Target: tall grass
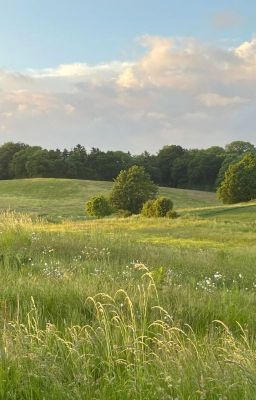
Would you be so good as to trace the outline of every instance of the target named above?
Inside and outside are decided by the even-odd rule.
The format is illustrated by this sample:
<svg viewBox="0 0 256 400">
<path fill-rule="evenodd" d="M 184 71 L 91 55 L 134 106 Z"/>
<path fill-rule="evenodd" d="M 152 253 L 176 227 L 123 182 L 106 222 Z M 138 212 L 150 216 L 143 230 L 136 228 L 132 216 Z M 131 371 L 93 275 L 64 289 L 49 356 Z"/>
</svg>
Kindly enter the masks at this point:
<svg viewBox="0 0 256 400">
<path fill-rule="evenodd" d="M 0 328 L 1 332 L 0 353 L 0 399 L 128 399 L 183 399 L 256 399 L 255 294 L 255 268 L 256 252 L 253 246 L 247 247 L 245 238 L 250 238 L 250 220 L 243 228 L 216 223 L 185 219 L 183 229 L 181 220 L 170 225 L 170 221 L 156 220 L 147 225 L 139 219 L 126 221 L 112 220 L 109 225 L 95 221 L 81 225 L 73 223 L 53 225 L 21 215 L 8 213 L 0 216 L 1 237 L 0 246 Z M 172 226 L 172 234 L 183 238 L 199 236 L 203 227 L 205 239 L 212 238 L 219 226 L 228 236 L 231 226 L 235 234 L 241 234 L 240 244 L 219 248 L 171 245 L 138 240 L 143 234 L 145 239 L 167 234 Z"/>
</svg>

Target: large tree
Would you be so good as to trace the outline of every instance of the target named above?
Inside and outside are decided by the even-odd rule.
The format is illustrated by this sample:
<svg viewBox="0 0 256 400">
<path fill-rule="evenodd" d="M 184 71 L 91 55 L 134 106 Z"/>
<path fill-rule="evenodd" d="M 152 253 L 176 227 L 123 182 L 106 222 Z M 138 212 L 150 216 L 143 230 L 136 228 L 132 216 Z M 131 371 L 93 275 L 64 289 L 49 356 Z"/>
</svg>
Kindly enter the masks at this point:
<svg viewBox="0 0 256 400">
<path fill-rule="evenodd" d="M 12 160 L 15 154 L 19 152 L 22 149 L 26 147 L 23 143 L 19 143 L 7 142 L 0 147 L 0 179 L 10 179 L 14 177 L 13 170 L 12 172 L 11 166 Z"/>
<path fill-rule="evenodd" d="M 140 212 L 144 203 L 148 200 L 156 197 L 157 191 L 157 187 L 151 180 L 149 175 L 145 171 L 144 167 L 133 166 L 127 170 L 122 170 L 119 174 L 115 181 L 110 197 L 111 202 L 115 208 L 120 209 L 127 210 L 135 214 Z"/>
<path fill-rule="evenodd" d="M 248 153 L 252 153 L 256 152 L 256 148 L 255 147 L 252 143 L 244 141 L 241 141 L 237 140 L 239 141 L 234 141 L 229 144 L 228 143 L 225 147 L 225 151 L 228 153 L 241 155 L 242 154 Z"/>
<path fill-rule="evenodd" d="M 229 204 L 252 200 L 252 199 L 256 199 L 256 156 L 253 154 L 246 154 L 240 161 L 234 164 L 230 165 L 225 175 L 224 179 L 221 183 L 219 187 L 217 192 L 219 197 L 224 203 Z"/>
</svg>

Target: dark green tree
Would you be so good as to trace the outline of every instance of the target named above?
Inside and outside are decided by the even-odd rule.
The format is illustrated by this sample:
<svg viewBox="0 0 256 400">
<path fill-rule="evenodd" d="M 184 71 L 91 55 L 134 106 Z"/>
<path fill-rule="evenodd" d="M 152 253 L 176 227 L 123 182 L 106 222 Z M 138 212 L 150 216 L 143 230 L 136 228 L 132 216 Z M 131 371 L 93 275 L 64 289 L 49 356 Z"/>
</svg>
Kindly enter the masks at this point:
<svg viewBox="0 0 256 400">
<path fill-rule="evenodd" d="M 16 153 L 14 155 L 10 164 L 10 169 L 12 173 L 15 178 L 25 178 L 29 176 L 28 172 L 26 167 L 29 160 L 32 158 L 33 154 L 41 150 L 42 150 L 42 148 L 38 146 L 30 146 L 26 145 L 25 147 Z"/>
<path fill-rule="evenodd" d="M 136 214 L 140 212 L 144 203 L 148 200 L 155 198 L 158 190 L 156 185 L 151 181 L 149 174 L 148 175 L 143 167 L 133 166 L 127 170 L 122 170 L 118 176 L 115 180 L 113 188 L 110 197 L 111 202 L 113 206 L 117 209 L 127 210 L 131 212 Z"/>
<path fill-rule="evenodd" d="M 247 201 L 251 200 L 256 198 L 256 156 L 252 154 L 246 154 L 240 161 L 234 164 L 230 165 L 225 175 L 224 179 L 221 183 L 218 189 L 217 193 L 219 198 L 226 204 L 230 204 Z"/>
<path fill-rule="evenodd" d="M 247 153 L 256 153 L 256 149 L 254 145 L 249 142 L 243 141 L 234 141 L 225 146 L 225 151 L 228 153 L 233 154 L 231 153 L 240 155 Z"/>
<path fill-rule="evenodd" d="M 161 184 L 165 186 L 175 186 L 173 185 L 172 176 L 172 171 L 173 165 L 176 159 L 180 158 L 185 152 L 185 150 L 180 146 L 174 145 L 170 145 L 172 146 L 165 146 L 158 152 L 157 157 L 157 161 L 160 172 L 160 174 Z"/>
<path fill-rule="evenodd" d="M 26 146 L 22 143 L 17 143 L 7 142 L 0 147 L 0 179 L 10 179 L 14 177 L 14 175 L 11 166 L 12 160 L 15 154 L 17 153 Z"/>
<path fill-rule="evenodd" d="M 223 161 L 223 156 L 219 155 L 214 152 L 213 153 L 206 150 L 197 151 L 189 163 L 188 169 L 188 173 L 189 183 L 191 188 L 211 190 L 215 189 L 215 184 L 218 174 L 218 173 Z"/>
</svg>

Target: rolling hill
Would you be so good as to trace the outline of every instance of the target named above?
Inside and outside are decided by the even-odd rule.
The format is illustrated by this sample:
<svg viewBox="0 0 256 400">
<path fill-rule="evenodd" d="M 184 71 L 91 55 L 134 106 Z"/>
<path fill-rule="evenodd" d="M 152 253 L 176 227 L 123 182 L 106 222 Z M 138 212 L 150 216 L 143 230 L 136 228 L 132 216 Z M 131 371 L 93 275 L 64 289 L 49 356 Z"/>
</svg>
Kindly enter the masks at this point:
<svg viewBox="0 0 256 400">
<path fill-rule="evenodd" d="M 112 186 L 111 182 L 64 179 L 42 178 L 37 179 L 24 179 L 18 180 L 0 181 L 0 210 L 10 209 L 15 211 L 32 213 L 49 218 L 59 219 L 64 218 L 79 218 L 84 217 L 84 203 L 91 197 L 97 194 L 108 194 Z M 184 210 L 193 208 L 212 207 L 220 205 L 214 193 L 201 191 L 177 189 L 171 188 L 160 188 L 159 193 L 172 199 L 175 209 L 182 209 Z"/>
</svg>

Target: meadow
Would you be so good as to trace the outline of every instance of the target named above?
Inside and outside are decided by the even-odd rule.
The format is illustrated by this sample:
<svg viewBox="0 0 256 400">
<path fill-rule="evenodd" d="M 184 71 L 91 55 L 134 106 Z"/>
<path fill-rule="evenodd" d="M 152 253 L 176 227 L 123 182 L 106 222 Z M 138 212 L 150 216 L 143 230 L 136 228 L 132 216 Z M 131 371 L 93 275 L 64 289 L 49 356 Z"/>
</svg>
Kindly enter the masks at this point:
<svg viewBox="0 0 256 400">
<path fill-rule="evenodd" d="M 162 193 L 171 197 L 180 215 L 177 219 L 147 219 L 136 216 L 125 218 L 108 218 L 100 220 L 84 220 L 82 212 L 85 199 L 97 191 L 108 192 L 110 184 L 105 182 L 60 181 L 48 180 L 27 180 L 18 182 L 20 186 L 10 181 L 0 182 L 0 197 L 2 212 L 0 216 L 0 260 L 1 270 L 0 291 L 1 341 L 0 378 L 0 399 L 52 400 L 73 399 L 124 399 L 205 400 L 256 399 L 256 322 L 255 318 L 256 292 L 256 202 L 224 207 L 215 198 L 213 193 L 189 191 L 161 188 Z"/>
<path fill-rule="evenodd" d="M 20 212 L 26 212 L 37 215 L 56 221 L 68 218 L 77 219 L 85 219 L 85 202 L 91 197 L 100 194 L 108 195 L 112 187 L 112 183 L 105 181 L 95 181 L 46 178 L 39 178 L 37 179 L 25 179 L 0 181 L 0 210 L 10 209 Z M 159 188 L 159 194 L 171 198 L 175 204 L 175 208 L 181 208 L 211 206 L 220 205 L 214 193 L 208 192 L 166 188 Z"/>
</svg>

